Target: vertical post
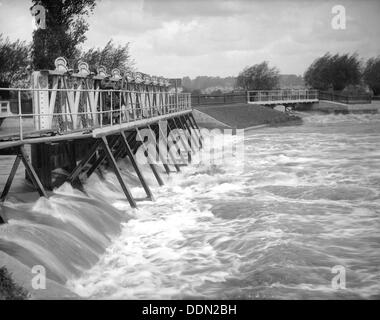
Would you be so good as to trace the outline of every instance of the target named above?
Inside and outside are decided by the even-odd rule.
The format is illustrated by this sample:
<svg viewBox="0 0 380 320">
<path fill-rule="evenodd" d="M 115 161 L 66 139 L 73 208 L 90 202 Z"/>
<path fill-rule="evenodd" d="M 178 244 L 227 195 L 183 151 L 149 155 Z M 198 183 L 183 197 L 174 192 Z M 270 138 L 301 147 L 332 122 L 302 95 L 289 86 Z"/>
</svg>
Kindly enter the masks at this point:
<svg viewBox="0 0 380 320">
<path fill-rule="evenodd" d="M 21 92 L 22 91 L 18 90 L 18 106 L 19 122 L 20 137 L 20 141 L 24 140 L 23 139 L 23 133 L 22 116 L 21 99 Z"/>
<path fill-rule="evenodd" d="M 120 89 L 119 96 L 119 124 L 123 123 L 122 122 L 122 92 Z"/>
<path fill-rule="evenodd" d="M 112 127 L 113 123 L 113 93 L 111 89 L 110 93 L 111 93 L 110 103 L 111 101 L 110 110 L 110 124 Z"/>
<path fill-rule="evenodd" d="M 44 114 L 49 114 L 49 91 L 45 90 L 49 87 L 48 77 L 48 73 L 39 71 L 35 71 L 37 72 L 33 72 L 32 78 L 33 98 L 33 106 L 34 122 L 34 126 L 36 130 L 50 129 L 48 125 L 48 117 Z"/>
<path fill-rule="evenodd" d="M 103 126 L 103 98 L 102 93 L 104 93 L 103 91 L 99 91 L 100 99 L 99 103 L 100 107 L 100 128 L 104 127 Z"/>
</svg>

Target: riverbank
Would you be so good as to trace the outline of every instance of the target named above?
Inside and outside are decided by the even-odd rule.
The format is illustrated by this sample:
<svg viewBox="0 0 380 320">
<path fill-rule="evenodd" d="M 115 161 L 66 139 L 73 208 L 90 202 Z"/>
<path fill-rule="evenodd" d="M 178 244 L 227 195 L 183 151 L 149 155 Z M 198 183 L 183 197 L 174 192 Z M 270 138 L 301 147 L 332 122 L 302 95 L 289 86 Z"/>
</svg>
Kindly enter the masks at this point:
<svg viewBox="0 0 380 320">
<path fill-rule="evenodd" d="M 274 126 L 292 123 L 302 122 L 301 118 L 297 116 L 288 114 L 280 111 L 271 109 L 272 108 L 256 105 L 251 105 L 243 103 L 235 104 L 212 106 L 194 107 L 194 116 L 199 126 L 209 128 L 228 128 L 245 129 L 257 126 L 264 125 Z"/>
<path fill-rule="evenodd" d="M 365 113 L 380 113 L 380 101 L 372 101 L 372 103 L 362 104 L 346 104 L 338 102 L 329 101 L 321 100 L 317 103 L 310 105 L 310 108 L 304 110 L 321 112 L 326 113 L 344 113 L 342 114 L 354 113 L 358 114 Z"/>
</svg>

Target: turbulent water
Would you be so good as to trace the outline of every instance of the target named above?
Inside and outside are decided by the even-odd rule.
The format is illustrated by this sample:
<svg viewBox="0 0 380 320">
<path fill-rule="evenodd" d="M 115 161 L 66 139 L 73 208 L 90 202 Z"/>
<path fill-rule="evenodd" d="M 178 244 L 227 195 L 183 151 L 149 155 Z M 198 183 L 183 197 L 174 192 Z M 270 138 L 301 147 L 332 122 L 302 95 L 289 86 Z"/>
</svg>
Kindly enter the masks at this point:
<svg viewBox="0 0 380 320">
<path fill-rule="evenodd" d="M 238 144 L 244 143 L 244 159 L 235 155 L 224 155 L 223 161 L 198 163 L 182 168 L 182 172 L 165 178 L 165 187 L 158 187 L 148 168 L 144 170 L 155 197 L 155 202 L 139 201 L 137 210 L 130 209 L 113 174 L 107 171 L 104 181 L 95 175 L 84 185 L 89 198 L 65 185 L 49 200 L 41 199 L 35 204 L 20 204 L 10 201 L 4 211 L 10 220 L 8 225 L 0 227 L 0 250 L 29 266 L 42 263 L 48 270 L 48 276 L 84 298 L 126 299 L 195 298 L 217 299 L 234 298 L 244 299 L 355 298 L 380 298 L 380 115 L 330 115 L 304 114 L 303 125 L 277 128 L 266 128 L 245 132 L 244 140 L 238 140 Z M 143 198 L 144 193 L 129 167 L 122 164 L 125 178 L 132 187 L 134 197 Z M 337 289 L 332 286 L 332 280 L 337 274 L 332 272 L 335 265 L 345 269 L 345 288 Z M 221 146 L 231 144 L 231 139 L 223 140 L 221 135 L 214 133 L 215 157 L 222 157 Z"/>
</svg>

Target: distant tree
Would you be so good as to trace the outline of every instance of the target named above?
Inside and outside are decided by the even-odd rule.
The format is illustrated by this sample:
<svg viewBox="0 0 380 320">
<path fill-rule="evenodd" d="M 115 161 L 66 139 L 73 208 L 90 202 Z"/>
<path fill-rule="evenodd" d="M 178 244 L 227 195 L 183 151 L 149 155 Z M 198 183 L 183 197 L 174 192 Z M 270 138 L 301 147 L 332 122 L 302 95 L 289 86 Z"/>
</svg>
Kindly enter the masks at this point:
<svg viewBox="0 0 380 320">
<path fill-rule="evenodd" d="M 96 4 L 96 0 L 32 0 L 33 5 L 40 4 L 46 9 L 46 29 L 41 28 L 33 32 L 32 57 L 32 65 L 35 70 L 40 69 L 52 69 L 54 66 L 54 60 L 60 56 L 64 56 L 71 64 L 78 57 L 79 53 L 78 45 L 82 43 L 86 40 L 85 34 L 88 29 L 88 23 L 83 18 L 93 12 Z"/>
<path fill-rule="evenodd" d="M 190 78 L 190 77 L 187 76 L 182 78 L 182 82 L 183 92 L 191 92 L 192 82 Z"/>
<path fill-rule="evenodd" d="M 96 71 L 96 68 L 101 65 L 105 66 L 110 73 L 114 68 L 119 68 L 122 72 L 129 71 L 133 69 L 134 62 L 131 57 L 129 51 L 129 43 L 122 45 L 116 46 L 110 39 L 104 48 L 92 48 L 84 52 L 80 55 L 80 59 L 88 63 L 92 71 Z"/>
<path fill-rule="evenodd" d="M 210 92 L 211 95 L 222 95 L 223 93 L 223 91 L 219 88 L 217 89 L 215 89 Z"/>
<path fill-rule="evenodd" d="M 271 90 L 277 88 L 279 83 L 279 70 L 275 67 L 270 68 L 267 61 L 254 65 L 250 67 L 245 68 L 238 76 L 236 82 L 236 86 L 242 88 L 246 90 Z"/>
<path fill-rule="evenodd" d="M 199 89 L 195 89 L 190 93 L 195 96 L 203 94 L 202 93 L 200 89 Z"/>
<path fill-rule="evenodd" d="M 233 89 L 235 85 L 236 79 L 235 77 L 224 77 L 226 78 L 207 76 L 198 76 L 192 80 L 188 77 L 184 77 L 182 80 L 182 84 L 185 89 L 189 92 L 193 90 L 198 89 L 204 92 L 216 87 L 224 89 L 221 91 L 229 91 Z"/>
<path fill-rule="evenodd" d="M 367 61 L 363 75 L 364 81 L 370 88 L 373 91 L 374 95 L 380 95 L 380 56 L 376 57 L 378 58 L 372 58 Z"/>
<path fill-rule="evenodd" d="M 9 38 L 4 39 L 2 34 L 0 34 L 0 87 L 22 86 L 21 82 L 25 81 L 28 77 L 28 66 L 30 62 L 29 58 L 30 46 L 25 42 L 18 40 L 13 42 L 9 40 Z"/>
<path fill-rule="evenodd" d="M 316 89 L 322 90 L 326 90 L 330 88 L 337 91 L 343 90 L 346 86 L 359 84 L 361 77 L 361 65 L 357 54 L 345 54 L 341 55 L 337 54 L 333 55 L 326 53 L 325 55 L 315 60 L 308 68 L 304 75 L 305 82 L 310 86 Z"/>
</svg>

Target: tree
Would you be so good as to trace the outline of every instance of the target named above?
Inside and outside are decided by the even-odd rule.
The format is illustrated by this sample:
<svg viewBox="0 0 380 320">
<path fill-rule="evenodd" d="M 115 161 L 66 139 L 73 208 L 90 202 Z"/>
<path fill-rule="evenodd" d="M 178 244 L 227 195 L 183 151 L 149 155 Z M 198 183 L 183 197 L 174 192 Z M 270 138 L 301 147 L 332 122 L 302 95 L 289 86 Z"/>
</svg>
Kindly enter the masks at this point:
<svg viewBox="0 0 380 320">
<path fill-rule="evenodd" d="M 277 88 L 279 83 L 279 70 L 275 67 L 270 68 L 267 61 L 254 65 L 250 67 L 245 68 L 238 76 L 236 82 L 237 87 L 240 87 L 246 90 L 271 90 Z"/>
<path fill-rule="evenodd" d="M 375 95 L 380 95 L 380 56 L 376 57 L 378 58 L 372 58 L 367 61 L 365 69 L 363 73 L 364 82 L 370 87 L 374 94 Z"/>
<path fill-rule="evenodd" d="M 13 281 L 12 276 L 9 272 L 5 267 L 0 267 L 0 300 L 24 300 L 30 298 L 30 294 L 22 287 Z"/>
<path fill-rule="evenodd" d="M 110 72 L 115 68 L 119 68 L 123 72 L 129 71 L 133 69 L 134 62 L 131 58 L 129 51 L 129 42 L 123 46 L 121 45 L 115 46 L 111 39 L 104 48 L 92 48 L 85 52 L 80 55 L 80 59 L 89 64 L 90 70 L 96 71 L 97 67 L 101 65 L 107 68 L 107 71 Z"/>
<path fill-rule="evenodd" d="M 83 18 L 93 12 L 96 4 L 96 0 L 32 0 L 34 5 L 39 4 L 45 8 L 46 16 L 46 29 L 41 28 L 33 32 L 32 57 L 32 64 L 34 69 L 54 69 L 54 59 L 60 56 L 64 56 L 72 64 L 79 54 L 78 45 L 86 40 L 85 34 L 88 29 L 88 23 Z"/>
<path fill-rule="evenodd" d="M 29 57 L 30 46 L 25 42 L 18 40 L 13 42 L 9 40 L 9 38 L 4 39 L 2 34 L 0 34 L 0 87 L 20 86 L 21 82 L 25 81 L 28 77 L 28 66 L 30 62 Z"/>
<path fill-rule="evenodd" d="M 346 86 L 359 84 L 361 77 L 361 65 L 359 60 L 357 54 L 345 54 L 341 55 L 337 54 L 333 55 L 326 53 L 325 55 L 317 59 L 312 63 L 304 74 L 305 82 L 310 86 L 316 89 L 323 90 L 331 89 L 339 91 L 343 90 Z"/>
</svg>

